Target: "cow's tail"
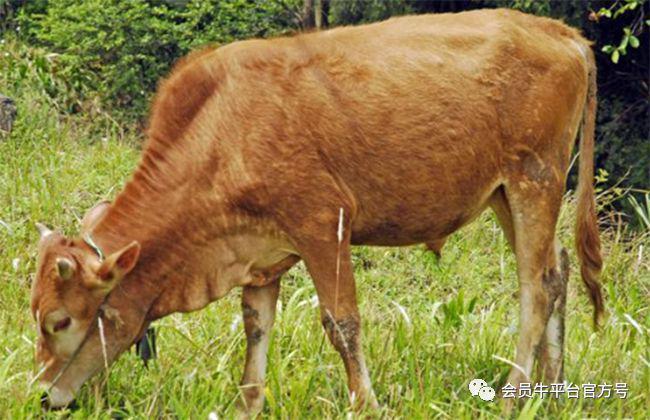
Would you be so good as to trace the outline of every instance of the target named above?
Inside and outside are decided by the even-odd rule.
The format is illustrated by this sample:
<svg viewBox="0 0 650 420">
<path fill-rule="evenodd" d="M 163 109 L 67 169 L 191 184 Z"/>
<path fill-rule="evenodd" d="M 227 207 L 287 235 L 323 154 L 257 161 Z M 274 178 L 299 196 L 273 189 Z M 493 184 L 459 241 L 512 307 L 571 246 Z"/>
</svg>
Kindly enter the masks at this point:
<svg viewBox="0 0 650 420">
<path fill-rule="evenodd" d="M 596 95 L 597 88 L 596 81 L 596 68 L 594 56 L 591 48 L 586 48 L 588 65 L 588 89 L 582 119 L 579 152 L 579 175 L 577 195 L 576 248 L 581 267 L 581 277 L 588 290 L 591 301 L 594 307 L 594 327 L 598 327 L 599 320 L 604 310 L 601 288 L 598 278 L 602 268 L 601 247 L 599 235 L 594 188 L 594 135 L 597 100 Z"/>
</svg>

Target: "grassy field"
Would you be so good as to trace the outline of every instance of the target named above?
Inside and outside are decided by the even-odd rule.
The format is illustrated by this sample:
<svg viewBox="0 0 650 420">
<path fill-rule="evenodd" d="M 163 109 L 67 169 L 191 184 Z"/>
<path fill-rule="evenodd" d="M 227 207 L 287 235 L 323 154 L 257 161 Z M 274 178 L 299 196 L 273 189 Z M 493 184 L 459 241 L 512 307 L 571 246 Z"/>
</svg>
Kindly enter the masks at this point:
<svg viewBox="0 0 650 420">
<path fill-rule="evenodd" d="M 357 248 L 354 255 L 364 333 L 364 346 L 381 411 L 367 414 L 380 418 L 501 418 L 500 405 L 470 396 L 467 382 L 480 377 L 496 388 L 502 385 L 510 368 L 502 359 L 513 359 L 518 317 L 517 287 L 514 258 L 492 215 L 487 214 L 452 237 L 439 262 L 422 248 Z M 29 292 L 34 273 L 37 235 L 32 223 L 40 220 L 74 235 L 84 211 L 100 199 L 114 197 L 138 161 L 137 138 L 120 130 L 106 115 L 62 116 L 50 98 L 35 61 L 20 58 L 25 67 L 20 83 L 16 81 L 17 51 L 0 58 L 0 91 L 17 99 L 20 115 L 12 136 L 0 143 L 0 417 L 23 418 L 40 416 L 39 391 L 31 383 L 35 371 L 33 359 L 36 332 L 29 311 Z M 78 400 L 80 407 L 71 418 L 149 417 L 168 418 L 206 418 L 212 411 L 222 419 L 233 416 L 244 358 L 244 339 L 238 291 L 195 314 L 171 316 L 157 322 L 160 356 L 146 371 L 133 353 L 125 354 L 109 371 L 84 386 Z M 531 400 L 513 413 L 513 417 L 585 418 L 647 418 L 650 405 L 650 236 L 611 227 L 604 235 L 605 265 L 603 279 L 609 315 L 602 329 L 595 334 L 591 326 L 591 307 L 578 277 L 573 247 L 567 323 L 566 380 L 577 384 L 626 382 L 630 390 L 626 399 Z M 311 282 L 302 264 L 284 277 L 279 310 L 270 348 L 265 418 L 355 418 L 348 404 L 344 368 L 322 331 Z M 562 212 L 559 230 L 563 244 L 572 245 L 573 207 L 569 196 Z M 49 413 L 47 417 L 58 418 L 66 413 Z"/>
</svg>

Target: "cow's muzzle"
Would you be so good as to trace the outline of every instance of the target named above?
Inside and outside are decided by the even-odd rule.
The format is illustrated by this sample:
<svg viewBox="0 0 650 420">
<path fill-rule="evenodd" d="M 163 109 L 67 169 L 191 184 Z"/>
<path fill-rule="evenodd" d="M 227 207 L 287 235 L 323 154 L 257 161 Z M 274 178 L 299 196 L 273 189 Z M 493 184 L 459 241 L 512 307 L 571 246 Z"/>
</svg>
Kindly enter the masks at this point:
<svg viewBox="0 0 650 420">
<path fill-rule="evenodd" d="M 74 395 L 72 392 L 53 386 L 53 387 L 48 384 L 44 384 L 45 391 L 42 394 L 40 400 L 42 408 L 47 411 L 67 409 L 74 410 L 78 409 Z"/>
</svg>

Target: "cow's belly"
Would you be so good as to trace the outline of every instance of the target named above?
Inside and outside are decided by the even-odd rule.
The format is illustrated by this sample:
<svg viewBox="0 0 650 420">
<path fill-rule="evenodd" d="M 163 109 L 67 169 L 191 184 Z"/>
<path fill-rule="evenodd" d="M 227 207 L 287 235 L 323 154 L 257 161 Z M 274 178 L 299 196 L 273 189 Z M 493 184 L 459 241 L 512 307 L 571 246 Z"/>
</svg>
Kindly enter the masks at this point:
<svg viewBox="0 0 650 420">
<path fill-rule="evenodd" d="M 430 204 L 417 207 L 396 207 L 380 209 L 370 213 L 361 210 L 353 224 L 352 233 L 352 244 L 358 245 L 401 246 L 433 241 L 445 238 L 463 226 L 471 222 L 485 210 L 489 198 L 497 186 L 496 183 L 484 189 L 480 195 L 461 203 L 455 198 L 446 201 L 444 197 L 431 196 Z"/>
<path fill-rule="evenodd" d="M 443 239 L 473 220 L 485 209 L 486 205 L 474 207 L 470 212 L 466 209 L 459 211 L 451 211 L 446 213 L 441 217 L 432 216 L 424 217 L 415 223 L 411 220 L 403 218 L 394 218 L 389 220 L 373 221 L 353 230 L 352 235 L 352 245 L 404 246 Z"/>
<path fill-rule="evenodd" d="M 352 226 L 352 244 L 361 244 L 393 246 L 420 243 L 444 238 L 471 221 L 483 212 L 491 195 L 502 182 L 497 160 L 491 160 L 489 156 L 473 157 L 470 152 L 463 156 L 464 165 L 457 162 L 454 156 L 439 154 L 428 160 L 401 160 L 401 168 L 393 167 L 393 163 L 366 167 L 365 177 L 357 178 L 346 184 L 354 196 L 357 207 L 357 213 Z M 383 162 L 399 162 L 395 156 L 393 161 L 387 158 Z"/>
</svg>

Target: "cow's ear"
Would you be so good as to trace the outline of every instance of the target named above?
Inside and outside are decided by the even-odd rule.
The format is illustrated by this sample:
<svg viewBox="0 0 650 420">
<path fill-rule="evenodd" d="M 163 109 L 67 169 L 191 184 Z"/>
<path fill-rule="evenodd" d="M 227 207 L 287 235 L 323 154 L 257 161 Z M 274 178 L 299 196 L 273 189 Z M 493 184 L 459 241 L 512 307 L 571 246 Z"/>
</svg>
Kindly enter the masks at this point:
<svg viewBox="0 0 650 420">
<path fill-rule="evenodd" d="M 110 201 L 101 201 L 88 211 L 84 216 L 81 223 L 81 231 L 86 232 L 90 231 L 105 214 L 110 207 L 111 204 Z"/>
<path fill-rule="evenodd" d="M 97 272 L 97 281 L 95 285 L 110 292 L 129 272 L 131 272 L 137 263 L 139 256 L 141 247 L 137 241 L 130 242 L 130 244 L 108 256 L 101 264 Z"/>
<path fill-rule="evenodd" d="M 75 274 L 76 270 L 75 265 L 70 259 L 61 257 L 56 259 L 57 269 L 58 275 L 62 280 L 67 281 L 73 278 Z"/>
</svg>

